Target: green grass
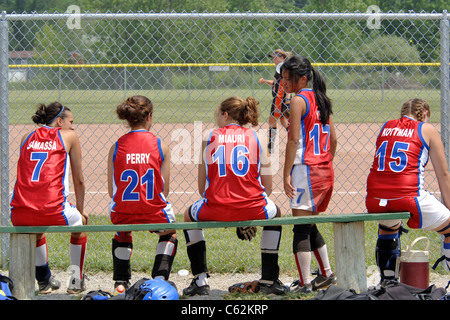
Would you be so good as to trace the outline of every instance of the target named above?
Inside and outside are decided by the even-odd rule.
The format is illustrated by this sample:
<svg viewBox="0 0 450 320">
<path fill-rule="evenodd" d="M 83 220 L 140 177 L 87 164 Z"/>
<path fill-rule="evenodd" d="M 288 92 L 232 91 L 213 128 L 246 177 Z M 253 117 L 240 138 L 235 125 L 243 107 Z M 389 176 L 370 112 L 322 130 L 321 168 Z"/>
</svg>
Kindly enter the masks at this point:
<svg viewBox="0 0 450 320">
<path fill-rule="evenodd" d="M 31 123 L 30 117 L 34 113 L 37 103 L 49 103 L 53 101 L 59 101 L 71 108 L 74 113 L 76 123 L 119 123 L 115 113 L 115 106 L 128 96 L 139 94 L 148 96 L 152 101 L 155 108 L 154 117 L 156 122 L 165 123 L 175 122 L 190 123 L 197 121 L 209 122 L 214 120 L 214 111 L 222 100 L 233 95 L 244 97 L 255 96 L 261 103 L 261 121 L 265 121 L 270 110 L 271 99 L 270 90 L 264 89 L 254 90 L 219 89 L 215 90 L 165 90 L 143 91 L 83 90 L 48 90 L 44 91 L 32 90 L 17 90 L 9 92 L 10 124 L 16 124 Z M 404 101 L 414 97 L 419 97 L 428 101 L 431 105 L 433 122 L 440 122 L 440 91 L 434 90 L 329 90 L 329 96 L 333 99 L 334 117 L 335 123 L 383 122 L 393 117 L 398 117 L 400 108 Z"/>
</svg>

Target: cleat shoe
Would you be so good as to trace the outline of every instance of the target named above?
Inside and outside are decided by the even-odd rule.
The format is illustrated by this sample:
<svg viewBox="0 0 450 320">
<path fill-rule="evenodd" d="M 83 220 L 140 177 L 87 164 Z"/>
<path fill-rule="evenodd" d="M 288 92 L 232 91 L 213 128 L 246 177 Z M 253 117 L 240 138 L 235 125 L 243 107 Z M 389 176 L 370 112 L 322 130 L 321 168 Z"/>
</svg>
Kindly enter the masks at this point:
<svg viewBox="0 0 450 320">
<path fill-rule="evenodd" d="M 49 276 L 51 277 L 47 280 L 43 281 L 38 281 L 39 293 L 42 294 L 48 294 L 55 290 L 59 289 L 61 284 L 60 281 L 56 280 L 53 276 Z"/>
<path fill-rule="evenodd" d="M 298 279 L 291 284 L 291 292 L 293 293 L 308 294 L 312 293 L 312 285 L 310 284 L 306 284 L 303 286 L 300 285 L 300 281 Z M 293 288 L 294 287 L 296 288 Z"/>
<path fill-rule="evenodd" d="M 333 273 L 328 277 L 326 277 L 320 274 L 315 278 L 311 281 L 312 289 L 312 290 L 316 291 L 320 289 L 325 289 L 329 287 L 331 285 L 333 285 L 337 283 L 336 275 Z"/>
<path fill-rule="evenodd" d="M 262 293 L 267 294 L 271 294 L 282 295 L 288 292 L 289 288 L 284 285 L 283 284 L 280 280 L 276 280 L 271 284 L 266 283 L 265 281 L 263 282 L 259 281 L 259 291 Z"/>
<path fill-rule="evenodd" d="M 86 290 L 86 286 L 85 281 L 86 279 L 89 280 L 84 274 L 83 275 L 82 279 L 76 278 L 72 276 L 69 281 L 69 284 L 67 289 L 67 293 L 72 294 L 78 294 Z"/>
<path fill-rule="evenodd" d="M 209 295 L 210 293 L 210 286 L 208 285 L 198 286 L 196 282 L 196 280 L 199 278 L 194 278 L 191 283 L 190 286 L 184 289 L 183 290 L 183 295 L 189 296 L 200 295 Z"/>
</svg>

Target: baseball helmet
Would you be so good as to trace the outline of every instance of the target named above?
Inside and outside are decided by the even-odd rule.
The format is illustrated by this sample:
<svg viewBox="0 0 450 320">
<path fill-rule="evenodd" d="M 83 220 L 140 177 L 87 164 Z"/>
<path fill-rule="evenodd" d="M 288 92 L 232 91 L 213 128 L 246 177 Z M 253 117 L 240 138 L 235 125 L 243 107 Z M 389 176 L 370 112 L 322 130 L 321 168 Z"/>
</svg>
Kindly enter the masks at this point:
<svg viewBox="0 0 450 320">
<path fill-rule="evenodd" d="M 167 281 L 160 279 L 151 279 L 153 280 L 148 280 L 144 282 L 144 283 L 140 285 L 140 289 L 143 293 L 147 292 L 141 300 L 178 300 L 179 296 L 176 288 Z"/>
</svg>

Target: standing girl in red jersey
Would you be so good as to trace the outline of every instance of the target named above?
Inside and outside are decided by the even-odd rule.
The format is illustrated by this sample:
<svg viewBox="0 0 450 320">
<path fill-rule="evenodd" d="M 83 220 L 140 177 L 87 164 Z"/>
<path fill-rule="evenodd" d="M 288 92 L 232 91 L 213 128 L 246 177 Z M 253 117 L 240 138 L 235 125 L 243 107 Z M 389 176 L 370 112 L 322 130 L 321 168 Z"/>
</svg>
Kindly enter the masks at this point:
<svg viewBox="0 0 450 320">
<path fill-rule="evenodd" d="M 312 67 L 310 62 L 306 57 L 292 56 L 284 62 L 281 68 L 283 82 L 286 92 L 296 94 L 291 100 L 290 107 L 289 127 L 284 169 L 284 190 L 290 201 L 290 206 L 294 216 L 316 215 L 327 209 L 333 189 L 334 182 L 333 159 L 336 151 L 337 141 L 334 125 L 331 119 L 332 109 L 332 103 L 327 95 L 325 82 L 319 72 Z M 318 289 L 325 288 L 337 281 L 331 270 L 325 242 L 315 224 L 294 225 L 293 249 L 300 277 L 298 287 L 293 290 L 297 292 L 307 293 Z M 310 276 L 311 250 L 313 252 L 319 265 L 319 275 L 311 281 Z M 307 85 L 312 80 L 312 89 Z"/>
<path fill-rule="evenodd" d="M 32 118 L 33 122 L 41 126 L 34 131 L 23 136 L 21 141 L 20 154 L 17 169 L 17 177 L 11 202 L 11 219 L 14 226 L 36 226 L 65 225 L 76 226 L 88 223 L 88 215 L 83 211 L 85 192 L 85 185 L 82 170 L 82 160 L 80 143 L 73 126 L 73 116 L 71 110 L 58 102 L 55 102 L 47 106 L 41 103 Z M 70 254 L 72 274 L 67 291 L 71 293 L 78 293 L 85 290 L 83 271 L 87 238 L 86 233 L 72 233 L 70 241 Z M 48 264 L 48 254 L 45 234 L 37 234 L 36 255 L 36 276 L 40 293 L 46 294 L 59 288 L 60 284 L 51 274 Z M 76 202 L 76 207 L 70 204 L 67 200 L 69 192 L 69 161 L 72 176 Z"/>
<path fill-rule="evenodd" d="M 400 119 L 391 120 L 384 124 L 377 138 L 375 156 L 367 181 L 367 189 L 366 206 L 369 213 L 394 212 L 408 211 L 412 214 L 408 222 L 408 226 L 415 229 L 433 230 L 444 236 L 444 258 L 450 268 L 450 177 L 447 165 L 442 141 L 439 134 L 432 124 L 427 123 L 430 117 L 430 107 L 426 101 L 419 99 L 412 99 L 405 102 L 402 107 Z M 380 272 L 382 283 L 399 280 L 396 268 L 398 257 L 401 253 L 399 234 L 401 227 L 401 220 L 380 221 L 376 251 L 376 259 Z M 424 170 L 430 157 L 437 178 L 443 201 L 442 203 L 432 195 L 424 189 Z"/>
<path fill-rule="evenodd" d="M 119 119 L 126 120 L 131 130 L 121 137 L 112 146 L 109 153 L 108 166 L 108 191 L 111 198 L 110 207 L 110 217 L 113 224 L 169 223 L 175 222 L 175 215 L 170 204 L 166 199 L 169 193 L 170 173 L 170 150 L 166 144 L 149 131 L 153 122 L 153 103 L 146 97 L 137 95 L 129 98 L 117 106 L 116 111 Z M 113 269 L 113 280 L 115 280 L 115 290 L 120 283 L 127 288 L 131 277 L 130 261 L 133 245 L 132 232 L 117 232 L 112 241 Z M 159 240 L 156 250 L 156 255 L 151 277 L 168 280 L 177 247 L 176 230 L 167 230 L 163 232 L 158 232 Z"/>
<path fill-rule="evenodd" d="M 251 97 L 244 100 L 238 97 L 232 97 L 223 101 L 218 108 L 216 114 L 218 129 L 213 130 L 207 141 L 203 141 L 203 156 L 198 172 L 198 183 L 199 193 L 203 198 L 192 205 L 185 213 L 185 221 L 237 221 L 257 219 L 270 219 L 280 215 L 278 208 L 268 197 L 271 193 L 272 187 L 272 178 L 266 144 L 261 142 L 255 130 L 245 127 L 249 125 L 254 126 L 258 125 L 259 110 L 257 101 Z M 258 284 L 260 291 L 267 293 L 284 294 L 288 289 L 279 282 L 278 250 L 281 234 L 281 226 L 269 227 L 264 227 L 261 241 L 262 277 Z M 194 278 L 189 287 L 183 290 L 183 295 L 208 295 L 210 290 L 207 279 L 208 275 L 205 238 L 201 229 L 185 230 L 186 245 Z M 255 228 L 237 228 L 237 234 L 242 239 L 250 239 L 254 236 Z"/>
</svg>

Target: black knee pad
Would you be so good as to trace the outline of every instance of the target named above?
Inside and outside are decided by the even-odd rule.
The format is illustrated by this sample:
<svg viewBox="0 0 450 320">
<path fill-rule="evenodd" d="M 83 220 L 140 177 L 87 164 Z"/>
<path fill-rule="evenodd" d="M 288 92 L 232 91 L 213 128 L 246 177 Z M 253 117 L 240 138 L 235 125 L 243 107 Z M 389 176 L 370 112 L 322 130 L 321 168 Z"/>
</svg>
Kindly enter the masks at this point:
<svg viewBox="0 0 450 320">
<path fill-rule="evenodd" d="M 317 249 L 322 247 L 325 245 L 325 241 L 322 236 L 318 229 L 316 224 L 314 224 L 311 229 L 310 241 L 311 251 L 317 250 Z"/>
<path fill-rule="evenodd" d="M 399 235 L 395 234 L 393 235 L 383 236 L 379 235 L 376 246 L 376 261 L 378 266 L 380 270 L 382 280 L 392 280 L 398 278 L 397 269 L 398 259 L 400 255 L 401 249 Z"/>
<path fill-rule="evenodd" d="M 154 278 L 158 276 L 163 276 L 166 280 L 169 278 L 172 266 L 177 249 L 178 241 L 176 238 L 169 234 L 168 235 L 164 235 L 160 237 L 158 244 L 164 242 L 169 242 L 173 244 L 173 250 L 170 252 L 159 252 L 157 251 L 152 272 L 152 277 Z"/>
<path fill-rule="evenodd" d="M 129 259 L 121 259 L 116 256 L 116 249 L 122 248 L 131 249 L 133 248 L 133 244 L 129 242 L 120 242 L 113 238 L 112 243 L 113 268 L 113 280 L 120 281 L 128 281 L 131 277 L 131 265 Z"/>
<path fill-rule="evenodd" d="M 294 225 L 293 230 L 294 235 L 293 240 L 293 253 L 295 254 L 298 252 L 310 252 L 311 250 L 310 235 L 311 235 L 312 225 L 310 224 L 301 224 L 297 225 Z"/>
</svg>

